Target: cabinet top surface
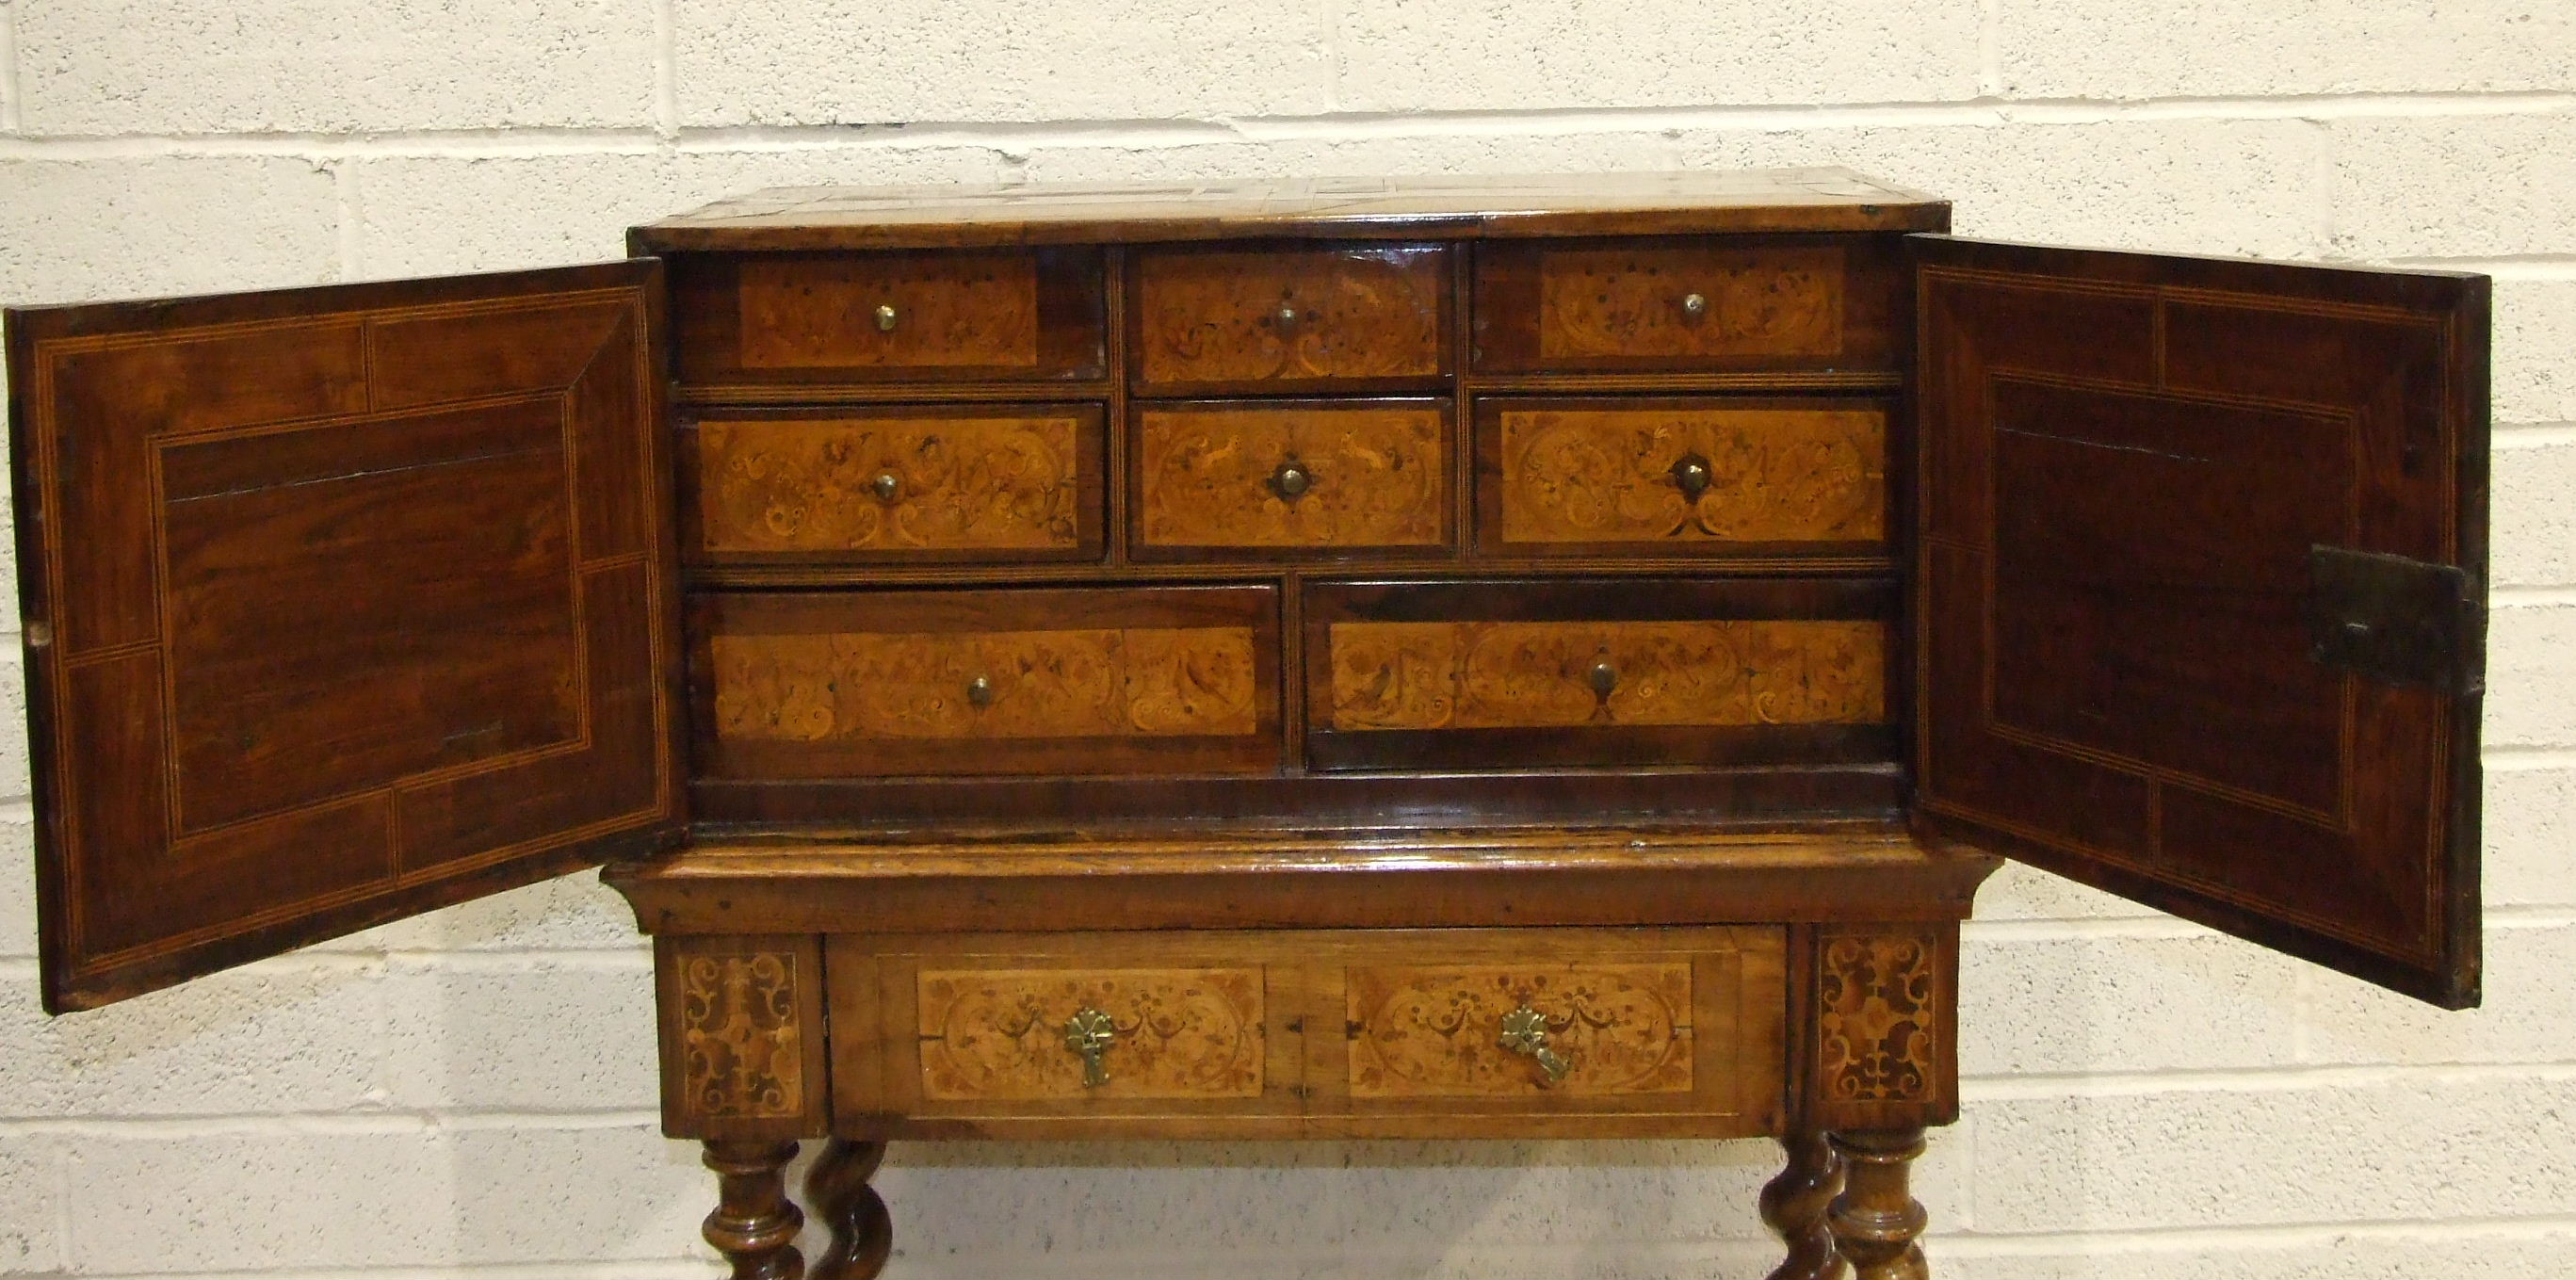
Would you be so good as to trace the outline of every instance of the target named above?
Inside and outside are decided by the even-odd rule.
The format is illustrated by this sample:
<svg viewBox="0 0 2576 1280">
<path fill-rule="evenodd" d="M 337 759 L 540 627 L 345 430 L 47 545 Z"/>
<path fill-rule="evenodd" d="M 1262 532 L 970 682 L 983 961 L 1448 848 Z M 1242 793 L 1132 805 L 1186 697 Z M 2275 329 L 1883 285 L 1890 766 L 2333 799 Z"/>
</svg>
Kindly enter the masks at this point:
<svg viewBox="0 0 2576 1280">
<path fill-rule="evenodd" d="M 1057 184 L 775 188 L 735 197 L 635 229 L 638 251 L 893 249 L 988 245 L 1188 241 L 1253 237 L 1456 238 L 1764 232 L 1943 230 L 1949 221 L 1946 201 L 1838 168 L 1574 175 L 1275 178 L 1148 184 Z"/>
</svg>

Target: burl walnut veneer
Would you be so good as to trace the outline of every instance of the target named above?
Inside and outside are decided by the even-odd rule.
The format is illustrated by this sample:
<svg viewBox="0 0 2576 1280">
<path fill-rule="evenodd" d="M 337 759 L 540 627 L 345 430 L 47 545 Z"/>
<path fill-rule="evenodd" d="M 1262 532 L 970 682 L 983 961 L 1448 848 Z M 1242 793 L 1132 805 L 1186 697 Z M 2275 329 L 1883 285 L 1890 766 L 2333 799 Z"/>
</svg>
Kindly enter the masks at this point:
<svg viewBox="0 0 2576 1280">
<path fill-rule="evenodd" d="M 894 1138 L 1773 1136 L 1789 1161 L 1761 1199 L 1794 1277 L 1922 1275 L 1907 1163 L 1957 1111 L 1957 925 L 2002 853 L 2452 1008 L 2478 998 L 2478 715 L 2483 651 L 2488 287 L 2481 277 L 2059 250 L 1947 239 L 1945 203 L 1839 171 L 1516 180 L 765 192 L 636 230 L 631 261 L 566 270 L 9 312 L 7 333 L 48 1009 L 86 1009 L 320 938 L 601 862 L 656 942 L 665 1129 L 701 1141 L 722 1193 L 705 1233 L 745 1277 L 799 1272 L 785 1167 L 801 1140 L 828 1140 L 804 1191 L 832 1240 L 817 1275 L 874 1275 L 892 1238 L 870 1176 Z"/>
</svg>

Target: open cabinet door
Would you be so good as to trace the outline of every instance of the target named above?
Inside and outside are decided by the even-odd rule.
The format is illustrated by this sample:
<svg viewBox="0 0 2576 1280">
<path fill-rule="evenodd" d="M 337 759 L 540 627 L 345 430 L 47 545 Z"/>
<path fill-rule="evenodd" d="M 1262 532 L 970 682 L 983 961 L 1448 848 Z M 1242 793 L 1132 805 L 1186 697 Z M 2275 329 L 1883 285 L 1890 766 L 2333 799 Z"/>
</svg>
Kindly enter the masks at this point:
<svg viewBox="0 0 2576 1280">
<path fill-rule="evenodd" d="M 42 974 L 48 1010 L 90 1008 L 313 941 L 562 873 L 677 828 L 674 564 L 657 388 L 661 264 L 643 260 L 564 270 L 7 313 L 12 451 L 37 823 Z"/>
<path fill-rule="evenodd" d="M 1918 820 L 1927 827 L 2450 1008 L 2478 999 L 2479 714 L 2484 638 L 2488 293 L 2484 278 L 2076 251 L 1919 237 Z"/>
</svg>

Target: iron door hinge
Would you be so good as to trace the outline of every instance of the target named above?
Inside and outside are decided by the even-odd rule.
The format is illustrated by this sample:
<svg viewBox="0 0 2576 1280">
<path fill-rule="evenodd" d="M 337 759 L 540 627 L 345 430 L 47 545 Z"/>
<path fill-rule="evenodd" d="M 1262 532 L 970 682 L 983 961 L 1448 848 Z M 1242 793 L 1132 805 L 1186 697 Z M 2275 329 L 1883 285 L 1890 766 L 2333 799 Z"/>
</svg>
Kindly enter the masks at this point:
<svg viewBox="0 0 2576 1280">
<path fill-rule="evenodd" d="M 2336 547 L 2313 546 L 2309 558 L 2311 588 L 2308 606 L 2312 658 L 2320 663 L 2391 684 L 2425 686 L 2446 694 L 2477 693 L 2483 685 L 2483 609 L 2470 574 L 2458 567 Z"/>
</svg>

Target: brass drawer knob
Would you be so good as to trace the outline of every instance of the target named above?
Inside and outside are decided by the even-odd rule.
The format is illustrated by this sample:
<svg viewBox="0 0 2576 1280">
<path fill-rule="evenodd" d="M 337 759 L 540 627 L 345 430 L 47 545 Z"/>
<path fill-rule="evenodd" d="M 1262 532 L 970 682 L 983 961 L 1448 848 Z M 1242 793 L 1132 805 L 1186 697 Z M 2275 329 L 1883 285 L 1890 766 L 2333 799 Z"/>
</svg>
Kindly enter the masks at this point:
<svg viewBox="0 0 2576 1280">
<path fill-rule="evenodd" d="M 1506 1050 L 1533 1058 L 1545 1076 L 1544 1083 L 1551 1085 L 1561 1082 L 1571 1070 L 1571 1062 L 1549 1048 L 1549 1034 L 1544 1016 L 1525 1004 L 1502 1016 L 1499 1043 Z"/>
<path fill-rule="evenodd" d="M 1686 295 L 1680 303 L 1684 314 L 1695 318 L 1703 315 L 1707 309 L 1707 300 L 1703 294 L 1695 292 Z"/>
<path fill-rule="evenodd" d="M 1268 487 L 1283 501 L 1292 502 L 1311 490 L 1315 481 L 1311 472 L 1303 464 L 1292 458 L 1280 464 L 1268 481 Z"/>
<path fill-rule="evenodd" d="M 892 304 L 881 304 L 875 308 L 874 317 L 879 332 L 890 332 L 896 328 L 899 318 L 898 310 Z"/>
<path fill-rule="evenodd" d="M 970 704 L 978 709 L 990 706 L 995 696 L 993 684 L 987 676 L 977 675 L 970 680 L 966 687 L 966 697 Z"/>
<path fill-rule="evenodd" d="M 901 487 L 899 478 L 891 472 L 877 474 L 870 486 L 871 490 L 880 501 L 891 502 L 897 497 Z"/>
<path fill-rule="evenodd" d="M 1296 326 L 1300 319 L 1300 313 L 1294 305 L 1282 304 L 1275 313 L 1273 318 L 1277 327 L 1282 330 L 1290 329 Z"/>
<path fill-rule="evenodd" d="M 1611 662 L 1605 659 L 1597 662 L 1588 672 L 1588 683 L 1597 697 L 1606 699 L 1616 686 L 1618 675 L 1616 668 Z"/>
<path fill-rule="evenodd" d="M 1080 1057 L 1083 1065 L 1082 1085 L 1086 1088 L 1096 1088 L 1105 1085 L 1109 1079 L 1104 1060 L 1106 1052 L 1114 1045 L 1114 1025 L 1109 1013 L 1087 1005 L 1075 1013 L 1064 1026 L 1065 1042 L 1069 1050 Z"/>
<path fill-rule="evenodd" d="M 1669 473 L 1686 500 L 1695 503 L 1709 488 L 1713 479 L 1713 471 L 1710 463 L 1695 453 L 1675 461 Z"/>
</svg>

